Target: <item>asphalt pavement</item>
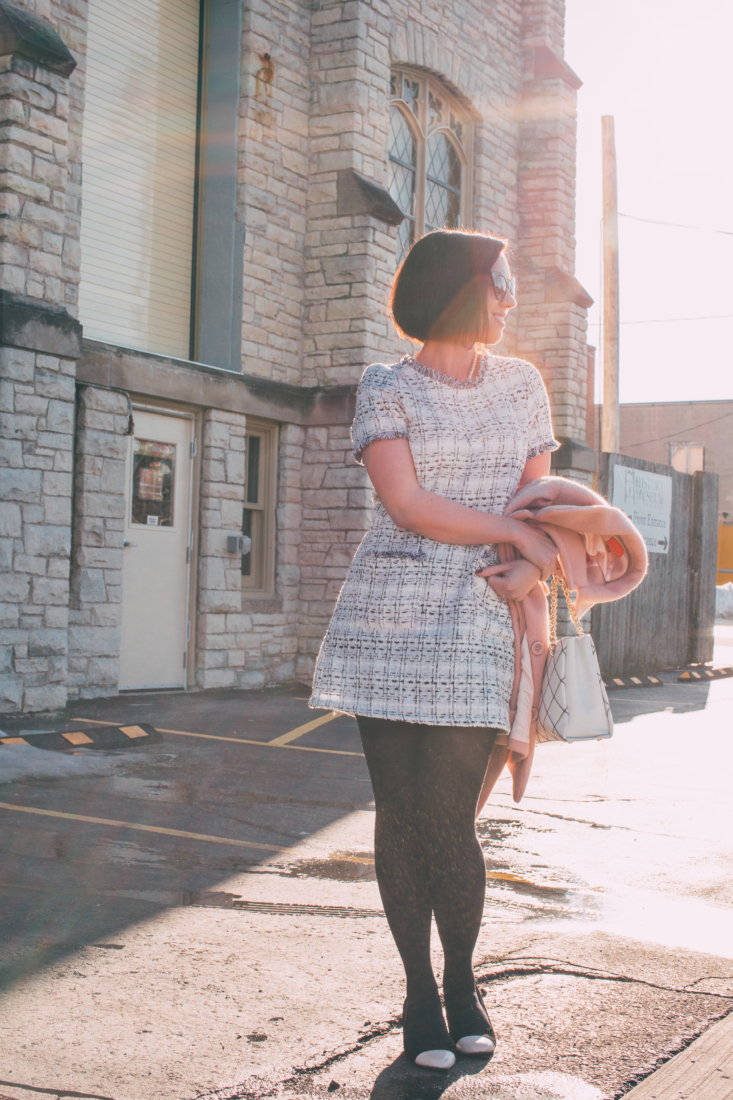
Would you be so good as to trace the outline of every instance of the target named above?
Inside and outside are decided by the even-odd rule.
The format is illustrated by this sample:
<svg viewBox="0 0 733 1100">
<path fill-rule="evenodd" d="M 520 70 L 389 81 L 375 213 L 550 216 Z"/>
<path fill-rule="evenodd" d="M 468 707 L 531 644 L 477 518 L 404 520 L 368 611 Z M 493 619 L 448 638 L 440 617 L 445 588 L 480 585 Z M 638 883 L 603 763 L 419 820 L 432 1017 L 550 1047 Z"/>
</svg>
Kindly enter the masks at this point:
<svg viewBox="0 0 733 1100">
<path fill-rule="evenodd" d="M 4 723 L 4 733 L 21 741 L 0 746 L 0 879 L 1 891 L 0 1099 L 172 1100 L 340 1096 L 346 1100 L 427 1100 L 483 1096 L 495 1100 L 609 1100 L 657 1081 L 657 1066 L 683 1085 L 701 1042 L 715 1052 L 732 1046 L 710 1027 L 733 1011 L 733 901 L 730 778 L 733 759 L 733 679 L 684 685 L 666 673 L 663 686 L 612 693 L 616 732 L 611 742 L 540 746 L 527 794 L 519 807 L 512 802 L 508 778 L 502 779 L 479 823 L 488 875 L 486 910 L 476 965 L 500 1042 L 491 1063 L 462 1058 L 446 1077 L 416 1068 L 400 1057 L 402 985 L 398 960 L 381 909 L 374 873 L 372 793 L 353 718 L 308 710 L 306 689 L 296 684 L 262 692 L 158 693 L 79 703 L 51 718 Z M 50 730 L 75 734 L 102 729 L 160 730 L 158 743 L 134 736 L 110 751 L 73 737 L 64 752 L 33 747 L 34 732 Z M 733 1097 L 733 1080 L 717 1069 L 718 1092 L 675 1092 L 701 1100 Z"/>
</svg>

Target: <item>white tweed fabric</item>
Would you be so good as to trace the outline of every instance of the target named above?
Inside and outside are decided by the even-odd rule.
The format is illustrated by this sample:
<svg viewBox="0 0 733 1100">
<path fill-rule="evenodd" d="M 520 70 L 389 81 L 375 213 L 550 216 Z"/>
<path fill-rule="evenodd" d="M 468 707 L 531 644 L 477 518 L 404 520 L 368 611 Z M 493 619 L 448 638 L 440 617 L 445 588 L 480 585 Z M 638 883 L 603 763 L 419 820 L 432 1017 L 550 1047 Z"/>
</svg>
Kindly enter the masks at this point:
<svg viewBox="0 0 733 1100">
<path fill-rule="evenodd" d="M 371 528 L 356 552 L 319 653 L 310 705 L 354 714 L 426 724 L 509 728 L 508 708 L 514 668 L 513 632 L 507 604 L 474 571 L 497 560 L 495 546 L 442 544 L 397 527 L 376 496 Z M 420 487 L 485 512 L 501 515 L 517 488 L 526 461 L 559 445 L 553 438 L 548 401 L 542 380 L 534 366 L 521 360 L 485 355 L 473 380 L 457 381 L 406 356 L 397 365 L 369 365 L 359 385 L 352 435 L 356 461 L 368 444 L 380 439 L 408 438 Z"/>
</svg>

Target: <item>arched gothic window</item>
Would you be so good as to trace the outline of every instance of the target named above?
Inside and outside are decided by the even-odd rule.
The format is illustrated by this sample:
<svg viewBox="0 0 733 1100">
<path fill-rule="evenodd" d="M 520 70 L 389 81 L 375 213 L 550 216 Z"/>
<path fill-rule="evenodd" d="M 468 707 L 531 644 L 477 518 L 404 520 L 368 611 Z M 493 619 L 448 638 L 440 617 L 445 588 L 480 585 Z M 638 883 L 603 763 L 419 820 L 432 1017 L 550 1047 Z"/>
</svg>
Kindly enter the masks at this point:
<svg viewBox="0 0 733 1100">
<path fill-rule="evenodd" d="M 416 70 L 398 69 L 391 74 L 389 159 L 391 196 L 407 216 L 398 229 L 396 255 L 399 264 L 415 240 L 435 228 L 456 228 L 470 223 L 473 128 L 472 119 L 457 100 L 436 80 Z"/>
</svg>

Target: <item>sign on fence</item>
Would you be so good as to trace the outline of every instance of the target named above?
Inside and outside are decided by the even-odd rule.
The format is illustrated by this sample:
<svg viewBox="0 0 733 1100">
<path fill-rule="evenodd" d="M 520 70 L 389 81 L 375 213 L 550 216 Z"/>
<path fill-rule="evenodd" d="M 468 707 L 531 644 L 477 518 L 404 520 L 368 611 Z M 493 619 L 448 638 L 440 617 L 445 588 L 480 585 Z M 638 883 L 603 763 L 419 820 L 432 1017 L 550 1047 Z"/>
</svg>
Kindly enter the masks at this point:
<svg viewBox="0 0 733 1100">
<path fill-rule="evenodd" d="M 638 528 L 650 553 L 668 554 L 669 548 L 671 506 L 672 500 L 672 477 L 614 463 L 613 469 L 612 505 L 625 513 Z"/>
</svg>

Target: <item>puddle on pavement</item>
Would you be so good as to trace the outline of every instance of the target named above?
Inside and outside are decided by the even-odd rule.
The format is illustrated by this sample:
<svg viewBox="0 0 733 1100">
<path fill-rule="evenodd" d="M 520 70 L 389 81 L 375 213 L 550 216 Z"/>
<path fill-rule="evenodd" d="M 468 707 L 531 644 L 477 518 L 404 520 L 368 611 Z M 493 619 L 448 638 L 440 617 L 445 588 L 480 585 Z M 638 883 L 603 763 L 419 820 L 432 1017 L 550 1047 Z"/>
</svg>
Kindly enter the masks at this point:
<svg viewBox="0 0 733 1100">
<path fill-rule="evenodd" d="M 287 877 L 325 879 L 344 882 L 365 881 L 376 881 L 376 876 L 373 853 L 367 852 L 334 852 L 330 857 L 323 859 L 312 858 L 299 860 L 280 865 L 270 865 L 273 869 Z"/>
<path fill-rule="evenodd" d="M 128 842 L 120 840 L 102 841 L 95 844 L 89 858 L 104 863 L 147 864 L 164 864 L 169 861 L 168 857 L 155 852 L 149 848 L 145 848 L 132 842 Z"/>
<path fill-rule="evenodd" d="M 193 784 L 189 784 L 157 779 L 128 777 L 115 777 L 104 781 L 100 786 L 101 790 L 109 794 L 131 799 L 139 799 L 188 805 L 196 805 L 197 789 Z"/>
</svg>

